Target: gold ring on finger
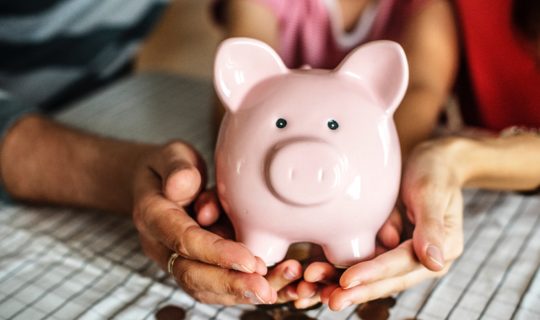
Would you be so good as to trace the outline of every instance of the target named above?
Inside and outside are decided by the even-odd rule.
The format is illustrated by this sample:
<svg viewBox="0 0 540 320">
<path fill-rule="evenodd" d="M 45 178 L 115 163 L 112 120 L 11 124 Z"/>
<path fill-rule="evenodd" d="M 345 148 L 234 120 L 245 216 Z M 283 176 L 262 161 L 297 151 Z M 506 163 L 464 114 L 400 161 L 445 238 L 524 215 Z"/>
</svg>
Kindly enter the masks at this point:
<svg viewBox="0 0 540 320">
<path fill-rule="evenodd" d="M 175 261 L 179 256 L 175 251 L 174 253 L 172 253 L 168 260 L 167 269 L 168 273 L 171 275 L 173 275 L 173 269 Z"/>
</svg>

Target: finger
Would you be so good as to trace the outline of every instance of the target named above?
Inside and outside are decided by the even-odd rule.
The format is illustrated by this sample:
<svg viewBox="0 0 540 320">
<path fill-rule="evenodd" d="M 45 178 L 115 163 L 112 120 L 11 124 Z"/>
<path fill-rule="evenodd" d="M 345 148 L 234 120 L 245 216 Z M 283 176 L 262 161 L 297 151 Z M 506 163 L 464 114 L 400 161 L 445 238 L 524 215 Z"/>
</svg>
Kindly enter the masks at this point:
<svg viewBox="0 0 540 320">
<path fill-rule="evenodd" d="M 150 237 L 148 237 L 141 233 L 139 233 L 139 237 L 142 249 L 146 256 L 156 262 L 163 270 L 167 270 L 167 264 L 171 251 L 166 247 L 159 242 L 154 240 Z"/>
<path fill-rule="evenodd" d="M 250 288 L 249 280 L 244 288 L 235 286 L 227 283 L 229 282 L 233 283 L 234 280 L 229 273 L 222 275 L 223 272 L 219 272 L 215 266 L 214 269 L 210 269 L 204 276 L 184 273 L 182 279 L 177 281 L 182 288 L 201 302 L 207 303 L 231 305 L 241 303 L 260 304 L 262 297 L 259 299 L 255 292 L 259 292 L 255 283 L 255 288 Z M 160 243 L 140 233 L 141 245 L 145 254 L 157 263 L 163 270 L 167 270 L 171 251 Z M 182 264 L 184 269 L 195 268 L 201 267 L 186 259 Z M 173 274 L 176 274 L 178 268 L 176 264 L 181 263 L 178 257 L 173 268 Z M 221 287 L 213 281 L 214 277 L 224 282 Z"/>
<path fill-rule="evenodd" d="M 205 191 L 199 196 L 196 202 L 195 206 L 197 222 L 203 226 L 209 226 L 213 224 L 217 221 L 220 216 L 220 208 L 218 200 L 215 191 Z"/>
<path fill-rule="evenodd" d="M 421 268 L 401 276 L 385 279 L 364 285 L 360 285 L 349 289 L 338 288 L 333 291 L 328 302 L 328 305 L 331 310 L 338 311 L 342 310 L 353 304 L 358 304 L 377 299 L 390 296 L 395 293 L 405 290 L 426 279 L 443 275 L 448 269 L 450 265 L 448 264 L 440 272 L 434 272 L 425 268 Z"/>
<path fill-rule="evenodd" d="M 266 278 L 270 285 L 274 290 L 279 291 L 285 287 L 301 277 L 302 273 L 302 268 L 299 262 L 291 259 L 280 263 L 269 272 Z"/>
<path fill-rule="evenodd" d="M 198 193 L 203 187 L 201 174 L 195 166 L 180 165 L 164 178 L 163 183 L 163 188 L 165 196 L 170 200 L 181 206 L 185 206 L 193 201 Z"/>
<path fill-rule="evenodd" d="M 445 226 L 446 240 L 443 248 L 446 259 L 452 261 L 458 258 L 463 253 L 463 199 L 461 190 L 457 189 L 452 196 L 450 204 L 448 208 L 448 212 L 445 218 Z"/>
<path fill-rule="evenodd" d="M 337 269 L 332 265 L 326 262 L 314 262 L 309 265 L 306 269 L 304 273 L 304 279 L 309 282 L 315 283 L 316 282 L 322 282 L 324 283 L 336 281 L 338 279 L 339 273 Z"/>
<path fill-rule="evenodd" d="M 318 284 L 305 281 L 300 281 L 297 286 L 297 288 L 296 288 L 299 299 L 308 299 L 313 297 L 317 294 L 318 290 Z"/>
<path fill-rule="evenodd" d="M 255 272 L 259 274 L 264 276 L 268 273 L 268 269 L 266 264 L 260 257 L 256 256 L 255 259 L 256 259 L 256 263 Z"/>
<path fill-rule="evenodd" d="M 347 289 L 361 285 L 376 282 L 383 279 L 399 276 L 413 271 L 420 268 L 423 268 L 417 259 L 414 252 L 411 240 L 407 240 L 398 247 L 376 257 L 371 260 L 364 261 L 350 267 L 344 272 L 339 281 L 341 287 Z"/>
<path fill-rule="evenodd" d="M 261 275 L 255 273 L 249 274 L 221 268 L 195 261 L 180 258 L 173 266 L 173 274 L 178 284 L 187 292 L 196 298 L 203 294 L 210 292 L 218 295 L 229 296 L 228 301 L 234 300 L 237 303 L 264 304 L 274 303 L 277 299 L 277 293 Z"/>
<path fill-rule="evenodd" d="M 388 248 L 394 248 L 399 244 L 402 227 L 401 218 L 400 214 L 395 207 L 389 217 L 378 232 L 377 236 L 382 245 Z"/>
<path fill-rule="evenodd" d="M 413 233 L 413 242 L 415 253 L 423 265 L 429 269 L 435 271 L 441 270 L 444 266 L 445 259 L 442 251 L 445 236 L 444 219 L 450 200 L 450 198 L 446 192 L 435 190 L 435 186 L 428 185 L 422 189 L 411 191 L 409 195 L 405 199 L 408 210 L 408 215 L 414 216 L 415 226 Z M 427 188 L 431 189 L 426 192 Z"/>
<path fill-rule="evenodd" d="M 235 232 L 231 222 L 230 221 L 227 215 L 221 215 L 220 216 L 216 222 L 205 228 L 208 230 L 226 239 L 235 240 Z"/>
<path fill-rule="evenodd" d="M 374 257 L 376 257 L 392 249 L 386 248 L 386 247 L 379 244 L 377 240 L 375 248 L 375 252 Z"/>
<path fill-rule="evenodd" d="M 417 218 L 418 221 L 413 233 L 413 242 L 416 255 L 424 266 L 433 271 L 440 271 L 444 266 L 443 244 L 444 238 L 444 223 L 441 219 L 424 217 L 426 218 Z"/>
<path fill-rule="evenodd" d="M 435 271 L 441 270 L 444 266 L 444 257 L 442 249 L 443 248 L 444 236 L 445 231 L 443 217 L 423 216 L 415 215 L 417 222 L 413 232 L 413 244 L 416 255 L 423 265 L 429 269 Z M 420 214 L 424 216 L 428 214 Z"/>
<path fill-rule="evenodd" d="M 160 176 L 162 183 L 162 189 L 166 197 L 170 200 L 182 206 L 186 205 L 192 201 L 203 186 L 203 172 L 201 169 L 202 162 L 195 151 L 189 145 L 179 142 L 168 143 L 161 153 L 156 155 L 150 162 L 151 168 Z"/>
<path fill-rule="evenodd" d="M 320 297 L 319 295 L 315 295 L 315 296 L 310 298 L 300 299 L 296 300 L 294 303 L 295 308 L 300 309 L 305 309 L 310 307 L 320 302 Z"/>
<path fill-rule="evenodd" d="M 187 214 L 184 210 L 175 206 L 159 197 L 150 201 L 140 218 L 142 227 L 147 233 L 173 251 L 188 259 L 201 261 L 206 263 L 249 273 L 257 272 L 257 260 L 243 244 L 229 240 L 224 239 L 215 234 L 200 228 Z"/>
<path fill-rule="evenodd" d="M 298 296 L 296 288 L 296 284 L 292 283 L 294 284 L 290 284 L 287 286 L 278 291 L 278 296 L 277 303 L 285 303 L 291 301 L 297 300 Z"/>
<path fill-rule="evenodd" d="M 187 293 L 190 295 L 198 302 L 204 304 L 217 304 L 221 305 L 230 306 L 240 304 L 261 304 L 256 301 L 248 298 L 244 299 L 231 295 L 219 294 L 213 292 L 203 291 L 193 293 Z"/>
<path fill-rule="evenodd" d="M 295 307 L 299 309 L 304 309 L 314 305 L 320 302 L 319 287 L 318 283 L 313 283 L 305 281 L 300 281 L 297 286 L 297 290 L 298 298 L 294 303 Z"/>
<path fill-rule="evenodd" d="M 328 305 L 330 297 L 335 290 L 340 287 L 336 284 L 329 284 L 331 285 L 326 285 L 320 289 L 320 293 L 321 301 L 322 303 Z"/>
</svg>

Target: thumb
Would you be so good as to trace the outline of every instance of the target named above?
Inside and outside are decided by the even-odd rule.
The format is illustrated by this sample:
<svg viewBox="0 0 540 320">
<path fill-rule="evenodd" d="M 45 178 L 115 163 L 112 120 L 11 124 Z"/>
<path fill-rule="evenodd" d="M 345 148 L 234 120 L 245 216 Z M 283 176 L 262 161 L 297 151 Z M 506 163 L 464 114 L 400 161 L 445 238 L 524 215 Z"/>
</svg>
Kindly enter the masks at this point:
<svg viewBox="0 0 540 320">
<path fill-rule="evenodd" d="M 203 176 L 201 172 L 202 162 L 196 152 L 189 146 L 181 142 L 173 142 L 165 146 L 154 158 L 152 167 L 162 180 L 162 190 L 166 198 L 176 203 L 182 207 L 192 202 L 203 186 Z"/>
<path fill-rule="evenodd" d="M 169 174 L 163 179 L 163 192 L 168 199 L 182 206 L 189 204 L 193 201 L 202 187 L 202 177 L 197 167 L 190 164 L 182 163 L 175 163 Z"/>
<path fill-rule="evenodd" d="M 204 226 L 208 226 L 212 225 L 217 222 L 220 217 L 221 210 L 217 196 L 214 190 L 209 190 L 201 193 L 197 199 L 195 203 L 196 220 L 200 225 Z"/>
<path fill-rule="evenodd" d="M 407 215 L 414 225 L 412 240 L 415 253 L 420 262 L 428 269 L 434 271 L 441 271 L 444 267 L 445 263 L 445 259 L 443 251 L 445 240 L 445 213 L 449 204 L 449 193 L 441 179 L 437 179 L 436 175 L 427 175 L 413 166 L 408 168 L 404 176 L 402 190 L 402 198 L 404 206 L 407 208 Z"/>
<path fill-rule="evenodd" d="M 444 221 L 444 215 L 438 212 L 434 214 L 426 211 L 423 211 L 418 213 L 411 213 L 415 218 L 416 223 L 413 234 L 413 245 L 416 255 L 422 264 L 427 268 L 433 271 L 439 271 L 444 268 L 445 262 L 442 248 L 443 246 L 445 234 Z"/>
</svg>

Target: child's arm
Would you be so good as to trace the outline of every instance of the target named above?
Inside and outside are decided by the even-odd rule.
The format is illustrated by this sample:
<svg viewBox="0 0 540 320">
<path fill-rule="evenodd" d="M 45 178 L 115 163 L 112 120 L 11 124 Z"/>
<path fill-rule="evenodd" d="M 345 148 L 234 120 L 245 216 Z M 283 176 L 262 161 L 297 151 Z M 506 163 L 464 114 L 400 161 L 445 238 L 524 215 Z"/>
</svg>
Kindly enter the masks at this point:
<svg viewBox="0 0 540 320">
<path fill-rule="evenodd" d="M 402 103 L 396 112 L 395 119 L 402 147 L 402 152 L 405 157 L 417 144 L 430 137 L 436 125 L 441 108 L 440 108 L 447 98 L 453 84 L 458 63 L 458 50 L 456 26 L 452 8 L 448 1 L 433 0 L 412 18 L 408 25 L 401 43 L 407 55 L 410 71 L 410 81 L 408 90 Z"/>
</svg>

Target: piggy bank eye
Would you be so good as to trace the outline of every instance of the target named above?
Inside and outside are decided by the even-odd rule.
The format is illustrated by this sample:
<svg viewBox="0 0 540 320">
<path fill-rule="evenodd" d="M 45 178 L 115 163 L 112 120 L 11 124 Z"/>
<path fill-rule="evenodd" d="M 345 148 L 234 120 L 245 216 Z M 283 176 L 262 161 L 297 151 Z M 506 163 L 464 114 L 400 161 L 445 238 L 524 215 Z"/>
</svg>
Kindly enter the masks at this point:
<svg viewBox="0 0 540 320">
<path fill-rule="evenodd" d="M 287 121 L 285 119 L 281 118 L 279 118 L 276 122 L 276 126 L 281 129 L 286 127 L 287 125 Z"/>
<path fill-rule="evenodd" d="M 329 129 L 333 130 L 337 130 L 339 127 L 339 125 L 337 121 L 333 120 L 329 120 L 327 124 Z"/>
</svg>

